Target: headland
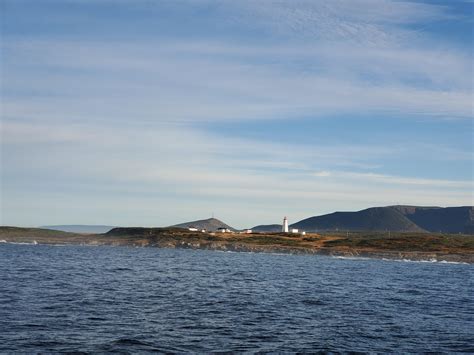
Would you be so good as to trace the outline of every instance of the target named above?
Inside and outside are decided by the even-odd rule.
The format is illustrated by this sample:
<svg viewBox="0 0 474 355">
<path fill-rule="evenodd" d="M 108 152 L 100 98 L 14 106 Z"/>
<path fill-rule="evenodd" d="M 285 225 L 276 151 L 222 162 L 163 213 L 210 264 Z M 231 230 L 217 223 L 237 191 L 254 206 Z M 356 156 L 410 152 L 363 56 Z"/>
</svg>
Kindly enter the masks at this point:
<svg viewBox="0 0 474 355">
<path fill-rule="evenodd" d="M 282 233 L 249 233 L 229 232 L 225 233 L 213 232 L 190 231 L 182 228 L 145 228 L 139 227 L 115 228 L 106 233 L 100 234 L 82 234 L 35 228 L 22 228 L 1 226 L 0 231 L 0 242 L 11 243 L 95 245 L 172 248 L 201 249 L 225 251 L 306 254 L 313 254 L 350 257 L 362 257 L 395 259 L 458 262 L 462 262 L 474 264 L 474 236 L 458 234 L 412 233 L 355 232 L 347 233 L 332 232 L 323 234 L 309 233 L 305 235 Z"/>
</svg>

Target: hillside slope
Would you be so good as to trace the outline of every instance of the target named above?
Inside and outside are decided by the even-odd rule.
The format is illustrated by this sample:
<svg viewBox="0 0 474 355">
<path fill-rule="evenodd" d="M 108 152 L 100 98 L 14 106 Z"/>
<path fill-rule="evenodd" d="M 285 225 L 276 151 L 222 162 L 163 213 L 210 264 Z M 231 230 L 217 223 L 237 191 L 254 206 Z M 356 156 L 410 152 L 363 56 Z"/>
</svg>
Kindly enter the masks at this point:
<svg viewBox="0 0 474 355">
<path fill-rule="evenodd" d="M 252 228 L 250 229 L 254 232 L 281 232 L 282 228 L 282 225 L 278 224 L 271 224 L 269 225 L 259 225 Z"/>
<path fill-rule="evenodd" d="M 200 220 L 182 223 L 180 224 L 174 225 L 171 227 L 184 228 L 195 228 L 200 229 L 198 230 L 204 229 L 208 231 L 215 231 L 219 229 L 220 228 L 226 228 L 232 230 L 236 230 L 223 222 L 215 218 L 210 218 L 208 219 Z"/>
<path fill-rule="evenodd" d="M 312 232 L 321 231 L 341 230 L 360 231 L 383 231 L 406 232 L 421 232 L 425 231 L 409 219 L 403 214 L 397 210 L 389 207 L 375 207 L 356 212 L 337 212 L 325 215 L 312 217 L 303 220 L 291 225 L 290 227 Z"/>
<path fill-rule="evenodd" d="M 445 207 L 447 208 L 435 207 L 403 206 L 400 205 L 396 206 L 389 206 L 398 211 L 420 227 L 428 231 L 434 232 L 453 233 L 463 233 L 474 234 L 474 207 L 470 206 L 454 207 Z"/>
<path fill-rule="evenodd" d="M 25 236 L 29 236 L 32 235 L 45 238 L 52 237 L 71 237 L 78 236 L 79 234 L 62 231 L 40 228 L 29 228 L 9 226 L 0 226 L 0 235 L 3 237 L 21 238 Z"/>
</svg>

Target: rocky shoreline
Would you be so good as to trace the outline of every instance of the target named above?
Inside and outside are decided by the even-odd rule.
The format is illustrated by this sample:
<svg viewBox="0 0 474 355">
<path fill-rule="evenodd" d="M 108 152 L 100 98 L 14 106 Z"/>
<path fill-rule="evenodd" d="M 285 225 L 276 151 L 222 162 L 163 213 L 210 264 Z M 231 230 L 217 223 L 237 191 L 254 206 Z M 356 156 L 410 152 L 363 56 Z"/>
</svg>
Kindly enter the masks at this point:
<svg viewBox="0 0 474 355">
<path fill-rule="evenodd" d="M 351 238 L 343 238 L 339 236 L 323 236 L 291 237 L 277 233 L 273 234 L 261 234 L 245 235 L 234 233 L 226 235 L 217 235 L 213 233 L 198 233 L 180 229 L 140 228 L 129 229 L 125 228 L 118 228 L 106 234 L 78 234 L 40 229 L 29 229 L 10 227 L 0 227 L 0 242 L 9 243 L 45 244 L 54 245 L 78 245 L 99 246 L 103 245 L 116 246 L 196 249 L 237 252 L 302 254 L 307 255 L 322 255 L 335 257 L 366 258 L 413 261 L 470 263 L 474 265 L 474 250 L 471 246 L 474 238 L 462 239 L 457 236 L 447 239 L 449 244 L 443 239 L 432 241 L 433 237 L 421 235 L 407 240 L 413 245 L 400 244 L 400 239 L 405 236 L 390 239 L 387 245 L 387 239 L 375 239 L 368 236 L 359 236 Z M 464 246 L 459 241 L 469 243 Z M 431 241 L 430 247 L 425 246 Z"/>
</svg>

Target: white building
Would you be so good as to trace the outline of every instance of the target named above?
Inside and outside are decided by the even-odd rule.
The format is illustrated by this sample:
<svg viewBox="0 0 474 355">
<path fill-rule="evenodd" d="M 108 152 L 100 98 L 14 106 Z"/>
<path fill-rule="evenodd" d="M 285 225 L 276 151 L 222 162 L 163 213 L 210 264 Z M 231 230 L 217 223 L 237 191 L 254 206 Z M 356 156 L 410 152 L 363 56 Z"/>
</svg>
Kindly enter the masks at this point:
<svg viewBox="0 0 474 355">
<path fill-rule="evenodd" d="M 191 231 L 198 231 L 198 229 L 194 227 L 189 227 L 188 230 Z"/>
<path fill-rule="evenodd" d="M 299 231 L 298 229 L 293 229 L 295 228 L 291 229 L 291 233 L 297 234 Z"/>
<path fill-rule="evenodd" d="M 287 233 L 288 233 L 288 220 L 286 216 L 285 215 L 283 222 L 282 228 L 282 232 Z"/>
</svg>

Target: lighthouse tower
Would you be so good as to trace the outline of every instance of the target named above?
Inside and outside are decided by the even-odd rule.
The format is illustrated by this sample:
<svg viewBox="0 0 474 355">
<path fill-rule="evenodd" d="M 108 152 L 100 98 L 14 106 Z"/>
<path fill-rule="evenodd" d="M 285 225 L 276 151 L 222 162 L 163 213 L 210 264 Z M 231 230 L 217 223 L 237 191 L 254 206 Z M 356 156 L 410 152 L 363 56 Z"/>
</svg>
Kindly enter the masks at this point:
<svg viewBox="0 0 474 355">
<path fill-rule="evenodd" d="M 286 215 L 283 220 L 282 231 L 282 232 L 287 233 L 288 233 L 289 229 L 288 231 L 288 221 Z"/>
</svg>

